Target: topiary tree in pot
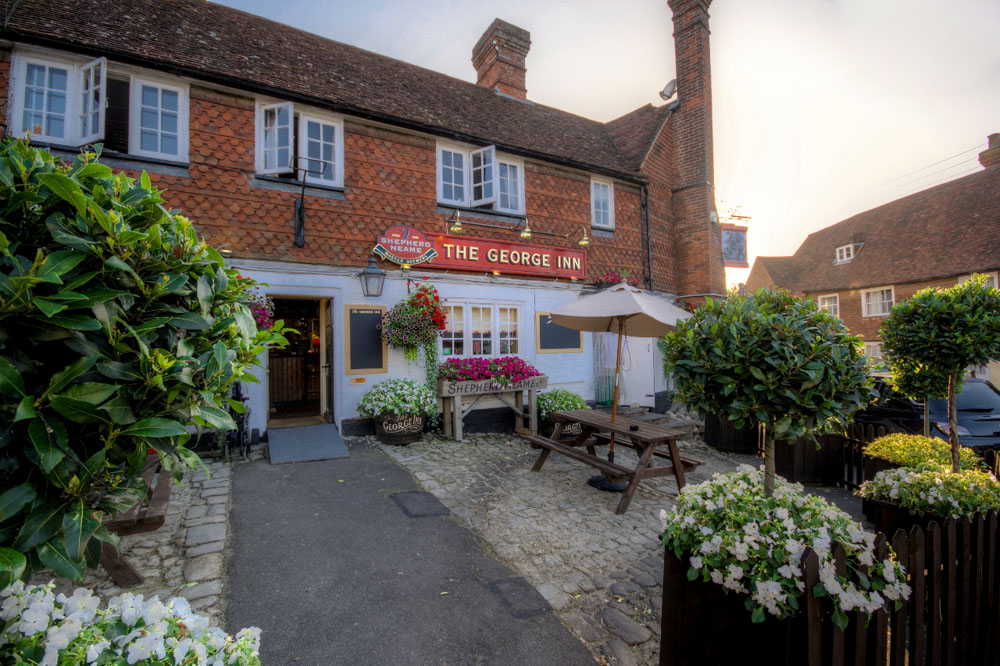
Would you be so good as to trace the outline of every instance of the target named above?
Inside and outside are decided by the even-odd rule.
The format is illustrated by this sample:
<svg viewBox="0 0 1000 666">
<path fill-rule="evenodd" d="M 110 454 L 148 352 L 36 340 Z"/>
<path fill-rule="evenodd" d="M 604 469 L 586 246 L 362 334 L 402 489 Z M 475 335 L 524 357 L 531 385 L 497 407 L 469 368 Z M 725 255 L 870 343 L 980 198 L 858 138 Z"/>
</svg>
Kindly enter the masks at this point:
<svg viewBox="0 0 1000 666">
<path fill-rule="evenodd" d="M 786 292 L 763 289 L 750 296 L 735 296 L 725 301 L 709 301 L 665 338 L 665 366 L 673 373 L 679 399 L 702 414 L 713 413 L 723 416 L 740 429 L 759 423 L 766 427 L 765 462 L 765 490 L 769 497 L 774 491 L 774 440 L 792 440 L 832 430 L 845 424 L 869 399 L 867 370 L 860 339 L 849 334 L 840 319 L 818 309 L 813 301 L 793 297 Z"/>
<path fill-rule="evenodd" d="M 137 182 L 99 163 L 95 154 L 82 154 L 70 166 L 20 140 L 0 144 L 0 395 L 0 580 L 0 586 L 45 565 L 64 577 L 79 578 L 99 561 L 102 541 L 116 541 L 101 524 L 104 517 L 143 500 L 146 490 L 141 474 L 149 451 L 155 451 L 164 467 L 177 478 L 200 461 L 186 446 L 189 426 L 234 427 L 227 413 L 227 392 L 234 380 L 257 381 L 247 370 L 270 345 L 283 343 L 280 321 L 269 330 L 258 330 L 247 304 L 254 283 L 225 268 L 221 254 L 199 239 L 190 221 L 168 209 L 146 174 Z"/>
<path fill-rule="evenodd" d="M 928 288 L 895 305 L 880 329 L 884 353 L 903 364 L 920 364 L 948 377 L 947 393 L 948 401 L 949 437 L 952 453 L 952 470 L 957 473 L 960 467 L 955 400 L 956 392 L 968 365 L 980 365 L 1000 356 L 1000 290 L 986 286 L 986 276 L 975 275 L 972 279 L 949 289 Z"/>
<path fill-rule="evenodd" d="M 924 437 L 930 437 L 930 427 L 929 400 L 933 398 L 947 398 L 949 374 L 924 364 L 894 354 L 889 360 L 889 369 L 891 373 L 890 383 L 894 390 L 914 400 L 923 400 L 923 433 Z"/>
</svg>

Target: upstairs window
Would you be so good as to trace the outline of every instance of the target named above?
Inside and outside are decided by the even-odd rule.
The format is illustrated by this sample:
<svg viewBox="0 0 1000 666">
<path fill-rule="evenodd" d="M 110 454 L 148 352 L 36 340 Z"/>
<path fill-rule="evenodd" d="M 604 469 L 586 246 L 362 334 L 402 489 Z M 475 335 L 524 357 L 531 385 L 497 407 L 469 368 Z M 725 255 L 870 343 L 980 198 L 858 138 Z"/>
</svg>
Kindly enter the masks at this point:
<svg viewBox="0 0 1000 666">
<path fill-rule="evenodd" d="M 293 103 L 258 104 L 256 118 L 256 169 L 258 174 L 273 174 L 300 180 L 310 183 L 335 187 L 343 187 L 343 124 L 341 120 L 303 111 L 297 113 Z"/>
<path fill-rule="evenodd" d="M 68 146 L 81 146 L 102 141 L 108 150 L 142 156 L 178 161 L 187 161 L 188 139 L 188 88 L 110 71 L 105 57 L 84 64 L 17 54 L 12 67 L 12 100 L 11 129 L 14 134 L 30 133 L 33 139 Z"/>
<path fill-rule="evenodd" d="M 878 316 L 885 316 L 890 314 L 894 301 L 894 291 L 892 287 L 864 291 L 862 294 L 863 316 L 867 317 Z"/>
<path fill-rule="evenodd" d="M 609 181 L 591 179 L 591 196 L 592 226 L 599 229 L 614 230 L 614 221 L 613 184 Z"/>
<path fill-rule="evenodd" d="M 439 145 L 437 149 L 437 199 L 440 204 L 467 207 L 476 207 L 508 213 L 524 215 L 524 200 L 523 163 L 498 154 L 494 146 L 474 150 L 447 145 Z"/>
<path fill-rule="evenodd" d="M 835 263 L 845 263 L 851 261 L 854 256 L 854 244 L 849 244 L 836 248 L 836 259 Z"/>
<path fill-rule="evenodd" d="M 820 309 L 828 312 L 834 316 L 839 318 L 839 297 L 837 294 L 818 296 L 818 305 Z"/>
</svg>

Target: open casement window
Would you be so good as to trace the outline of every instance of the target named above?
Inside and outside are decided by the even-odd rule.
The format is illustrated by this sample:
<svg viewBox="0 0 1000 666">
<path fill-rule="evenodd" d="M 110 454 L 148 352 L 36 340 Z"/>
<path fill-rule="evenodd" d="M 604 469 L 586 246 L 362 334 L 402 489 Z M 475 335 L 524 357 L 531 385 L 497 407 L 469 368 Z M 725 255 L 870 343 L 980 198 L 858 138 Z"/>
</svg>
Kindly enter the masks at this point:
<svg viewBox="0 0 1000 666">
<path fill-rule="evenodd" d="M 480 206 L 493 203 L 497 200 L 496 174 L 496 154 L 494 145 L 471 152 L 472 206 Z"/>
<path fill-rule="evenodd" d="M 343 174 L 338 166 L 343 160 L 343 135 L 342 126 L 340 122 L 300 113 L 298 124 L 298 162 L 299 178 L 307 182 L 323 185 L 338 186 L 343 185 Z"/>
<path fill-rule="evenodd" d="M 261 105 L 258 115 L 259 130 L 258 135 L 259 156 L 258 163 L 258 173 L 265 174 L 289 173 L 293 171 L 293 133 L 294 108 L 292 103 L 279 103 L 273 104 Z"/>
<path fill-rule="evenodd" d="M 107 60 L 102 57 L 85 65 L 80 68 L 81 89 L 80 94 L 81 105 L 79 113 L 80 121 L 80 144 L 87 144 L 104 139 L 106 96 L 106 80 Z"/>
<path fill-rule="evenodd" d="M 14 106 L 12 128 L 16 134 L 30 133 L 33 139 L 65 145 L 80 146 L 100 140 L 104 135 L 104 112 L 106 92 L 106 58 L 100 58 L 81 66 L 67 63 L 32 57 L 18 57 L 11 82 Z"/>
</svg>

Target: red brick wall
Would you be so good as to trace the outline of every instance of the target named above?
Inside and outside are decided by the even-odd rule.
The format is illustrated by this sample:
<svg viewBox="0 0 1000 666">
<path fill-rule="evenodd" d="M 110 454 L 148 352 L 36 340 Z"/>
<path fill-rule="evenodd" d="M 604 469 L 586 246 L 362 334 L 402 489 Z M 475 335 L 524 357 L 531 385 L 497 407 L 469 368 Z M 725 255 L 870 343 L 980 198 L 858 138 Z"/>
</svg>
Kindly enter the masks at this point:
<svg viewBox="0 0 1000 666">
<path fill-rule="evenodd" d="M 835 292 L 819 292 L 807 294 L 807 296 L 818 302 L 818 297 L 837 293 L 839 298 L 839 315 L 852 334 L 862 336 L 868 342 L 876 342 L 880 340 L 879 327 L 886 317 L 863 317 L 862 300 L 862 292 L 869 289 L 858 289 Z M 894 287 L 894 304 L 911 297 L 920 290 L 930 287 L 951 287 L 958 283 L 961 276 L 899 285 L 884 285 Z M 996 268 L 983 270 L 992 273 Z"/>
<path fill-rule="evenodd" d="M 650 151 L 643 166 L 642 172 L 648 179 L 650 233 L 652 241 L 652 264 L 653 286 L 655 290 L 679 294 L 676 277 L 675 238 L 671 187 L 674 161 L 674 141 L 672 133 L 672 124 L 668 121 L 661 131 Z"/>
<path fill-rule="evenodd" d="M 8 106 L 11 51 L 8 49 L 0 49 L 0 125 L 3 129 L 2 135 L 6 135 L 7 131 L 8 115 Z"/>
</svg>

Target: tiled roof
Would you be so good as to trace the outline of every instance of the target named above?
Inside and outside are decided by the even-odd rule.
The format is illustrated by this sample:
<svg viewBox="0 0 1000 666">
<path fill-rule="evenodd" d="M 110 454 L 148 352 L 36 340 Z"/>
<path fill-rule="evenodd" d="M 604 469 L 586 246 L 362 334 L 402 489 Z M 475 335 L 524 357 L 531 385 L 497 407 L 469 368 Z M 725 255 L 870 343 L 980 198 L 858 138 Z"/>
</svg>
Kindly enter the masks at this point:
<svg viewBox="0 0 1000 666">
<path fill-rule="evenodd" d="M 1000 268 L 1000 168 L 992 168 L 969 175 L 905 197 L 857 215 L 809 235 L 793 256 L 788 258 L 760 257 L 777 286 L 799 293 L 811 293 L 917 282 Z M 855 242 L 856 255 L 849 263 L 835 264 L 835 248 Z"/>
<path fill-rule="evenodd" d="M 624 159 L 604 124 L 545 106 L 498 95 L 490 89 L 325 38 L 234 9 L 198 0 L 24 0 L 17 5 L 4 36 L 14 41 L 28 41 L 95 54 L 239 87 L 270 91 L 275 95 L 319 104 L 347 113 L 412 127 L 528 155 L 549 158 L 641 181 L 630 160 Z"/>
<path fill-rule="evenodd" d="M 618 147 L 620 153 L 630 167 L 635 170 L 641 169 L 650 148 L 660 132 L 669 115 L 670 104 L 657 107 L 648 104 L 607 123 L 607 128 Z"/>
</svg>

